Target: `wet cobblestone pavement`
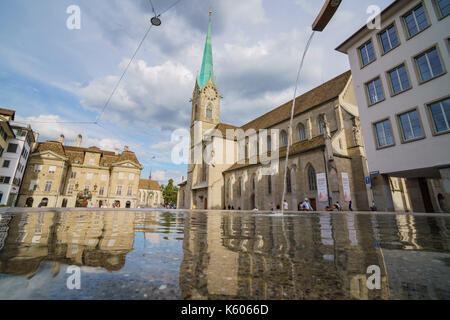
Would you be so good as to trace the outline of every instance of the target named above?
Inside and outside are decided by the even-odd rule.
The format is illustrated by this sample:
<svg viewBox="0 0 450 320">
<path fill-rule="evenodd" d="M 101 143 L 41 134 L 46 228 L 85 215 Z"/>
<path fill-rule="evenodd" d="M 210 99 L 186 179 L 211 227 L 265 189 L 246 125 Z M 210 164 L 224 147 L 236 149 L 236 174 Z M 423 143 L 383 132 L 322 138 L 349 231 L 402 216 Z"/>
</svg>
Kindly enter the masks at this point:
<svg viewBox="0 0 450 320">
<path fill-rule="evenodd" d="M 376 214 L 370 213 L 313 213 L 284 215 L 237 212 L 204 212 L 123 210 L 113 211 L 53 210 L 44 211 L 13 211 L 0 213 L 0 299 L 127 299 L 140 300 L 179 299 L 295 299 L 450 299 L 450 217 L 443 215 Z M 367 270 L 374 265 L 380 272 L 380 288 L 369 288 L 366 281 L 373 281 L 372 273 Z M 79 270 L 80 289 L 69 289 L 76 273 L 72 270 Z"/>
</svg>

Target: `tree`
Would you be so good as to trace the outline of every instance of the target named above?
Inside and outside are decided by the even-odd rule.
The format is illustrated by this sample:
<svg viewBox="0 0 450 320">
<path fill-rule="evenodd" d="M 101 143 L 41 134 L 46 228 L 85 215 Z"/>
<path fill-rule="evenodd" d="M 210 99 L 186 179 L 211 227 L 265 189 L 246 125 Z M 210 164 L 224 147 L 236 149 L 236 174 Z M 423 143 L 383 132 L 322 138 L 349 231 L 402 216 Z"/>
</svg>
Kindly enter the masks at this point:
<svg viewBox="0 0 450 320">
<path fill-rule="evenodd" d="M 173 185 L 173 179 L 170 179 L 167 186 L 162 185 L 161 188 L 163 190 L 163 194 L 164 202 L 167 204 L 172 205 L 176 205 L 177 203 L 178 188 Z"/>
</svg>

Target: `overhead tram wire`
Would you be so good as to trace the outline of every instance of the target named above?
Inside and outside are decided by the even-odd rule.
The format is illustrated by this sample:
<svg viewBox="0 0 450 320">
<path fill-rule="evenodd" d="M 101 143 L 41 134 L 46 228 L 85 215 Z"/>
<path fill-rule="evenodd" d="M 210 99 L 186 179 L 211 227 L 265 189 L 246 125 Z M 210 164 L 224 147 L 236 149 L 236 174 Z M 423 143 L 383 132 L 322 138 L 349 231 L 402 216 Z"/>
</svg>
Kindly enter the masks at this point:
<svg viewBox="0 0 450 320">
<path fill-rule="evenodd" d="M 128 70 L 133 61 L 148 35 L 154 24 L 150 24 L 149 28 L 147 30 L 129 62 L 127 66 L 118 81 L 109 97 L 102 109 L 100 113 L 97 117 L 95 121 L 96 125 L 99 122 L 103 115 L 111 100 Z M 153 19 L 159 17 L 174 7 L 179 3 L 183 0 L 179 0 L 174 3 L 161 13 L 157 15 L 152 2 L 153 1 L 149 0 L 154 14 L 156 15 Z"/>
</svg>

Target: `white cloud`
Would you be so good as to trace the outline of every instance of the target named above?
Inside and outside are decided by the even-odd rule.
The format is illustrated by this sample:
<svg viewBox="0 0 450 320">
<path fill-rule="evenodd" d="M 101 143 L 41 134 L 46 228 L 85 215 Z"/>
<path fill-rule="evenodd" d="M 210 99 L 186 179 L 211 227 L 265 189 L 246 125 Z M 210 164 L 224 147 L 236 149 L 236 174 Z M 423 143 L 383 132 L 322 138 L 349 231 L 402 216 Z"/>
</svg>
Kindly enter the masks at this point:
<svg viewBox="0 0 450 320">
<path fill-rule="evenodd" d="M 152 179 L 158 181 L 160 185 L 167 185 L 169 179 L 173 179 L 174 180 L 174 184 L 175 186 L 180 183 L 182 182 L 182 178 L 183 174 L 184 176 L 187 174 L 182 172 L 173 170 L 170 170 L 164 171 L 161 170 L 159 171 L 152 172 Z"/>
</svg>

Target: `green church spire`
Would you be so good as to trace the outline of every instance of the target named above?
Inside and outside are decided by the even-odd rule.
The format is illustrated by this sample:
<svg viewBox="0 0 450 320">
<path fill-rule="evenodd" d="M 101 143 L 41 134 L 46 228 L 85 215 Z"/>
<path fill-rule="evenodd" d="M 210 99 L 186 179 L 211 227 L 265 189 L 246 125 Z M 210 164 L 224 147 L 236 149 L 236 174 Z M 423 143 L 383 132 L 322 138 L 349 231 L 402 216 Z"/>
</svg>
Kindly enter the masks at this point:
<svg viewBox="0 0 450 320">
<path fill-rule="evenodd" d="M 197 83 L 201 91 L 208 81 L 212 78 L 214 82 L 213 63 L 212 49 L 211 34 L 211 19 L 212 11 L 210 11 L 209 14 L 208 32 L 207 34 L 205 46 L 201 71 L 197 78 Z"/>
</svg>

